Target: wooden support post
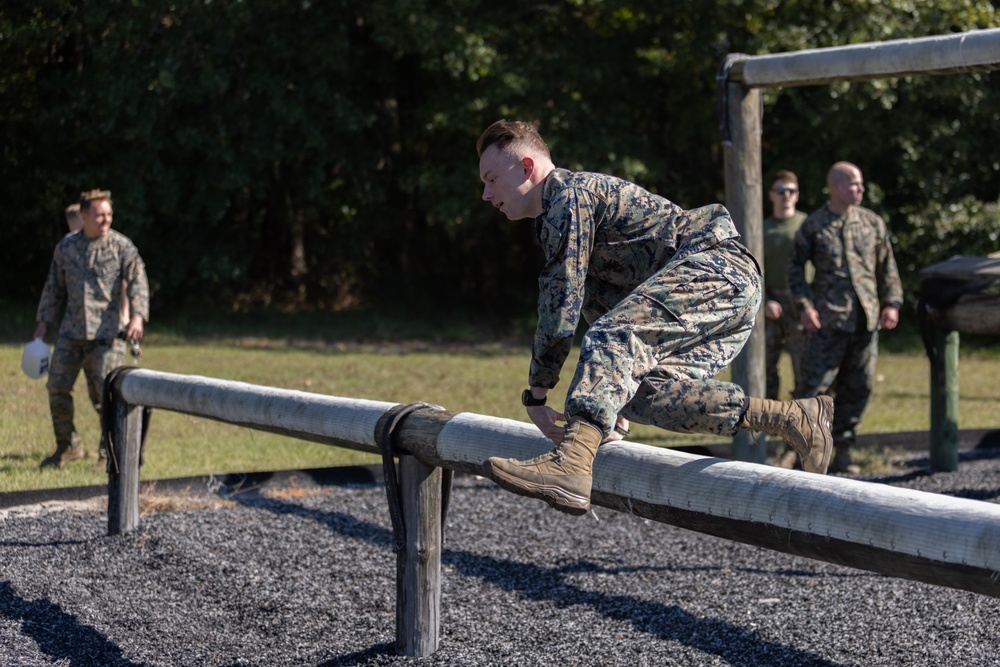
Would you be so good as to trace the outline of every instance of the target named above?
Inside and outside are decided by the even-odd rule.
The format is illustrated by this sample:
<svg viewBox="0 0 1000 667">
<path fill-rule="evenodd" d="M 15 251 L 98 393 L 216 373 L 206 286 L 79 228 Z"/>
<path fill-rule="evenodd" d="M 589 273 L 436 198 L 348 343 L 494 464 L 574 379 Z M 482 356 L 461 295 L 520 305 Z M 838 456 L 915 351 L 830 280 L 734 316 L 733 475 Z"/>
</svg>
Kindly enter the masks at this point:
<svg viewBox="0 0 1000 667">
<path fill-rule="evenodd" d="M 110 445 L 113 451 L 109 453 L 111 469 L 108 482 L 108 535 L 116 535 L 130 531 L 139 525 L 139 461 L 142 433 L 142 406 L 130 405 L 120 398 L 112 402 L 110 408 L 114 410 L 112 441 Z M 114 464 L 117 460 L 117 471 Z"/>
<path fill-rule="evenodd" d="M 406 532 L 406 545 L 397 557 L 396 646 L 397 653 L 404 656 L 428 657 L 437 650 L 439 641 L 440 605 L 441 596 L 440 577 L 442 530 L 442 469 L 424 463 L 412 455 L 399 455 L 399 482 L 403 524 Z"/>
<path fill-rule="evenodd" d="M 934 343 L 938 354 L 930 360 L 930 410 L 931 432 L 930 456 L 932 469 L 939 471 L 956 471 L 958 467 L 958 429 L 959 379 L 958 363 L 959 357 L 959 332 L 933 327 Z"/>
<path fill-rule="evenodd" d="M 764 267 L 763 240 L 762 185 L 760 149 L 762 120 L 760 92 L 729 81 L 726 85 L 728 101 L 725 110 L 729 118 L 731 141 L 724 145 L 726 204 L 741 235 L 741 241 Z M 754 328 L 744 348 L 731 365 L 732 379 L 752 396 L 763 397 L 765 393 L 765 345 L 763 307 L 757 313 Z M 738 460 L 764 464 L 767 456 L 766 435 L 740 430 L 733 439 L 733 457 Z"/>
</svg>

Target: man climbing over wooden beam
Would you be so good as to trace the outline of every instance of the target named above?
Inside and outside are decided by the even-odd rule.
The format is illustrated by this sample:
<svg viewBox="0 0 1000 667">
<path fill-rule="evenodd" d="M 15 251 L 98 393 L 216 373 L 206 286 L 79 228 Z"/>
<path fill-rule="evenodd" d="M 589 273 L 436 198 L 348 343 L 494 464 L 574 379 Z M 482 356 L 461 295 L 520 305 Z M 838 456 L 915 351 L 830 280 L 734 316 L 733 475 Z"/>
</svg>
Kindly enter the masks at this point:
<svg viewBox="0 0 1000 667">
<path fill-rule="evenodd" d="M 727 210 L 716 204 L 688 211 L 632 183 L 609 175 L 557 169 L 535 123 L 501 120 L 488 127 L 477 142 L 484 198 L 511 220 L 533 218 L 546 261 L 539 278 L 538 319 L 527 388 L 521 397 L 531 421 L 556 445 L 552 451 L 528 461 L 490 457 L 484 469 L 503 489 L 543 500 L 559 511 L 581 516 L 589 510 L 593 462 L 600 443 L 621 439 L 631 420 L 678 432 L 732 435 L 743 428 L 782 438 L 796 451 L 806 471 L 825 474 L 831 456 L 833 404 L 828 396 L 784 402 L 749 397 L 740 385 L 713 380 L 737 355 L 749 337 L 761 297 L 759 265 L 743 245 Z M 562 414 L 545 405 L 547 392 L 557 384 L 581 315 L 590 323 Z"/>
</svg>

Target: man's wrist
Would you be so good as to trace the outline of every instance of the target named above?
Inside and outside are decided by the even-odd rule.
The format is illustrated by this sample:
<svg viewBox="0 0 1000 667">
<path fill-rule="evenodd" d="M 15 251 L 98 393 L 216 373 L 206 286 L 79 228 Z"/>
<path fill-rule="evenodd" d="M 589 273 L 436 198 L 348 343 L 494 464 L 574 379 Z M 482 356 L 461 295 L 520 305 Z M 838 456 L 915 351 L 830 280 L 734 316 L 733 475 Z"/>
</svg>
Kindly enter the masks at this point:
<svg viewBox="0 0 1000 667">
<path fill-rule="evenodd" d="M 547 401 L 547 397 L 537 398 L 534 396 L 530 388 L 523 390 L 521 398 L 522 405 L 527 407 L 538 406 L 544 406 Z"/>
</svg>

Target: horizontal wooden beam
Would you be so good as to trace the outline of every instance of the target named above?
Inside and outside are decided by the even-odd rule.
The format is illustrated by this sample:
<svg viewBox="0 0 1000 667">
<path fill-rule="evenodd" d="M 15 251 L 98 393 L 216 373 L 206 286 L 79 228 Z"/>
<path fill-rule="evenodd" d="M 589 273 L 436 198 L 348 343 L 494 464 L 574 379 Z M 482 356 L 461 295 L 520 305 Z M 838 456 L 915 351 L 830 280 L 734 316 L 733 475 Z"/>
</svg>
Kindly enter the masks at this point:
<svg viewBox="0 0 1000 667">
<path fill-rule="evenodd" d="M 920 270 L 920 280 L 935 279 L 978 281 L 985 280 L 1000 280 L 1000 252 L 987 256 L 955 256 L 941 262 L 936 263 Z"/>
<path fill-rule="evenodd" d="M 929 37 L 884 41 L 756 56 L 731 55 L 727 80 L 740 83 L 749 88 L 819 85 L 842 81 L 859 81 L 917 75 L 959 73 L 1000 69 L 1000 28 Z"/>
<path fill-rule="evenodd" d="M 966 334 L 987 335 L 995 336 L 1000 335 L 1000 294 L 967 294 L 962 296 L 953 304 L 947 307 L 930 309 L 930 319 L 934 326 L 944 331 L 955 331 Z"/>
<path fill-rule="evenodd" d="M 749 544 L 899 577 L 1000 597 L 1000 505 L 842 478 L 684 453 L 635 443 L 619 442 L 602 445 L 595 462 L 593 504 Z M 370 452 L 378 451 L 375 436 L 397 404 L 327 396 L 212 379 L 137 369 L 120 378 L 118 392 L 130 404 L 178 411 L 295 437 Z M 399 449 L 430 465 L 481 475 L 484 459 L 497 455 L 523 459 L 546 452 L 552 445 L 532 424 L 469 413 L 453 413 L 431 405 L 416 410 L 397 423 L 393 438 Z"/>
</svg>

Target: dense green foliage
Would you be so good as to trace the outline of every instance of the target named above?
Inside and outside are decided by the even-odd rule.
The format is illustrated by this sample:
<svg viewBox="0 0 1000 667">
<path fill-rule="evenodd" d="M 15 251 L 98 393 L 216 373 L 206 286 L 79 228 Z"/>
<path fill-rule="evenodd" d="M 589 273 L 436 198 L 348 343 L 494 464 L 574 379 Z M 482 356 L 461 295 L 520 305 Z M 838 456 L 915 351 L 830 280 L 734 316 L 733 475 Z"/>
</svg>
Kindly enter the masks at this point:
<svg viewBox="0 0 1000 667">
<path fill-rule="evenodd" d="M 538 118 L 560 166 L 610 172 L 631 179 L 688 207 L 722 200 L 723 182 L 715 74 L 726 53 L 760 54 L 995 27 L 999 16 L 991 2 L 888 0 L 564 0 L 560 2 L 430 0 L 33 0 L 0 7 L 0 194 L 7 205 L 6 240 L 0 250 L 6 297 L 32 301 L 39 292 L 53 246 L 65 229 L 61 211 L 83 188 L 100 187 L 114 191 L 117 228 L 135 240 L 147 262 L 157 309 L 200 302 L 219 307 L 341 307 L 362 302 L 395 305 L 443 304 L 505 316 L 531 311 L 538 260 L 529 222 L 509 223 L 481 201 L 474 142 L 483 128 L 498 117 Z M 824 171 L 838 158 L 857 162 L 869 183 L 869 204 L 890 220 L 902 269 L 912 271 L 954 253 L 979 254 L 996 249 L 1000 160 L 1000 75 L 973 73 L 768 91 L 764 97 L 764 169 L 791 168 L 803 179 L 803 209 L 821 204 Z"/>
</svg>

